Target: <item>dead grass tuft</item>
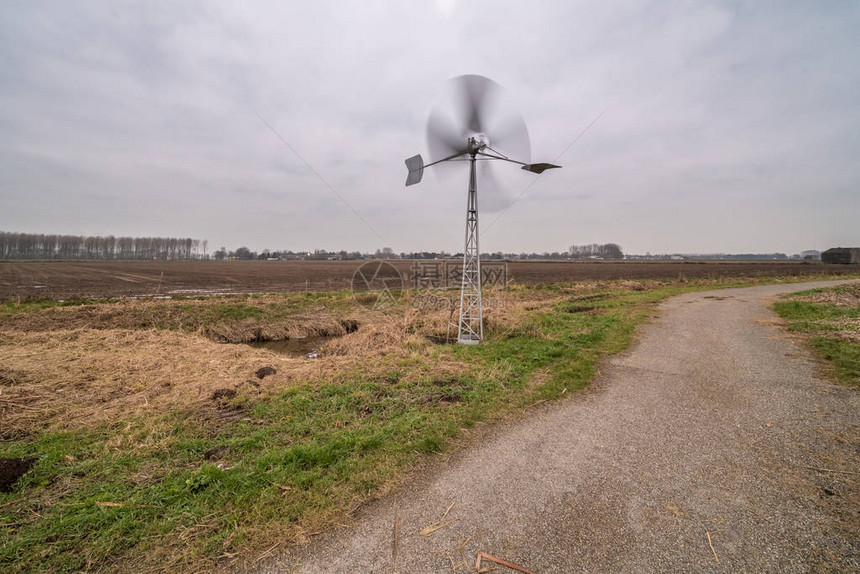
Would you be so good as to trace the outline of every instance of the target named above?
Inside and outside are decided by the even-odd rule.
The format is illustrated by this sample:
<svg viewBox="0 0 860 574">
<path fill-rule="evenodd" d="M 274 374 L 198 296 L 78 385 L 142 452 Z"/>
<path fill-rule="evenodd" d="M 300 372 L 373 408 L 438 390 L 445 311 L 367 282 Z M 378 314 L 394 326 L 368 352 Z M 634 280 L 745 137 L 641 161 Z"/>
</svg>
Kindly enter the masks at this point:
<svg viewBox="0 0 860 574">
<path fill-rule="evenodd" d="M 860 283 L 852 283 L 841 286 L 837 289 L 829 289 L 803 296 L 792 298 L 793 300 L 832 305 L 839 307 L 860 307 Z"/>
<path fill-rule="evenodd" d="M 201 411 L 217 389 L 234 389 L 239 398 L 250 394 L 253 388 L 242 383 L 264 365 L 275 364 L 280 372 L 295 360 L 245 346 L 221 345 L 201 337 L 180 332 L 78 329 L 71 331 L 12 333 L 0 331 L 0 363 L 19 374 L 19 384 L 4 388 L 0 398 L 0 413 L 4 422 L 4 433 L 13 432 L 29 433 L 38 428 L 69 429 L 141 415 L 175 410 Z M 270 376 L 263 384 L 269 387 L 285 384 L 276 376 Z"/>
<path fill-rule="evenodd" d="M 334 381 L 354 367 L 382 378 L 390 366 L 379 357 L 402 358 L 430 353 L 433 345 L 421 334 L 422 330 L 435 331 L 444 319 L 416 329 L 414 324 L 421 320 L 418 314 L 369 314 L 359 319 L 364 325 L 354 333 L 346 334 L 351 325 L 332 316 L 320 318 L 300 317 L 277 336 L 305 334 L 344 334 L 322 345 L 319 359 L 294 358 L 244 345 L 220 344 L 198 334 L 159 330 L 93 329 L 12 332 L 0 330 L 0 362 L 3 366 L 0 399 L 0 416 L 4 421 L 3 436 L 10 437 L 26 435 L 39 430 L 67 430 L 144 415 L 150 415 L 179 410 L 201 420 L 220 421 L 240 415 L 232 404 L 254 404 L 267 394 L 278 393 L 292 385 L 315 381 Z M 246 325 L 231 331 L 230 339 L 243 340 L 252 330 Z M 264 370 L 268 374 L 261 381 L 255 374 Z M 445 372 L 448 366 L 439 364 L 440 372 Z M 274 336 L 270 329 L 263 336 Z"/>
<path fill-rule="evenodd" d="M 40 429 L 67 430 L 138 416 L 179 410 L 202 420 L 220 421 L 240 414 L 233 404 L 251 405 L 268 394 L 281 392 L 290 386 L 315 381 L 335 381 L 354 368 L 382 380 L 396 360 L 430 356 L 434 351 L 433 340 L 444 340 L 453 314 L 447 309 L 427 310 L 408 305 L 395 312 L 381 313 L 357 310 L 354 317 L 346 320 L 329 311 L 307 311 L 273 322 L 252 318 L 189 332 L 172 330 L 109 328 L 110 320 L 124 326 L 129 320 L 124 311 L 136 316 L 135 324 L 156 304 L 151 302 L 93 305 L 86 308 L 58 309 L 5 320 L 0 331 L 0 415 L 4 421 L 3 435 L 7 437 L 26 435 Z M 486 311 L 485 334 L 496 338 L 531 332 L 540 337 L 540 329 L 529 320 L 529 313 L 549 310 L 563 295 L 549 295 L 524 289 L 495 294 L 496 305 Z M 340 335 L 321 345 L 319 359 L 293 358 L 249 346 L 218 344 L 215 340 L 235 342 L 315 335 Z M 463 370 L 453 359 L 435 359 L 434 372 L 441 374 Z M 260 381 L 255 374 L 266 366 L 275 371 Z M 97 325 L 67 329 L 68 325 L 82 325 L 85 319 Z M 26 320 L 31 328 L 14 331 Z"/>
</svg>

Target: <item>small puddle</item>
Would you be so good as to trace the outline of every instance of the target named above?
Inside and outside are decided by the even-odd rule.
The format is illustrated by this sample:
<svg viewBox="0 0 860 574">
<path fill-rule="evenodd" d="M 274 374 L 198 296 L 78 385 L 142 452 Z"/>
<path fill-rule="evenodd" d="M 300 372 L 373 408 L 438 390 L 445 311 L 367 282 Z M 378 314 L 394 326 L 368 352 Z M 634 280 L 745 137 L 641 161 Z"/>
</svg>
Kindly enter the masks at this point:
<svg viewBox="0 0 860 574">
<path fill-rule="evenodd" d="M 247 343 L 252 347 L 268 349 L 274 352 L 286 355 L 292 357 L 304 357 L 311 353 L 315 352 L 325 343 L 337 337 L 334 336 L 309 336 L 307 337 L 297 337 L 288 339 L 273 341 L 259 341 Z"/>
</svg>

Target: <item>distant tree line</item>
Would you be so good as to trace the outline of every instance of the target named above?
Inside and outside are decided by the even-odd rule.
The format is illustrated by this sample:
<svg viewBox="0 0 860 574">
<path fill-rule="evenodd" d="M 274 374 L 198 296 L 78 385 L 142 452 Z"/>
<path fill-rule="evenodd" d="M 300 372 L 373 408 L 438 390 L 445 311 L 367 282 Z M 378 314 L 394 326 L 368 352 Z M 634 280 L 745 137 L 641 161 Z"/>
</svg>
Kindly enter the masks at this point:
<svg viewBox="0 0 860 574">
<path fill-rule="evenodd" d="M 755 261 L 758 260 L 777 260 L 802 259 L 801 255 L 795 254 L 790 257 L 783 253 L 741 253 L 737 254 L 719 253 L 680 253 L 652 254 L 649 252 L 644 255 L 632 254 L 626 255 L 626 259 L 635 260 L 697 260 L 702 261 L 725 260 Z"/>
<path fill-rule="evenodd" d="M 328 251 L 324 249 L 315 249 L 311 251 L 273 250 L 265 249 L 259 252 L 253 251 L 244 246 L 231 251 L 223 246 L 211 254 L 211 258 L 218 260 L 357 260 L 380 259 L 432 259 L 463 258 L 463 253 L 451 253 L 443 251 L 394 252 L 389 246 L 366 253 L 356 251 Z M 624 255 L 619 245 L 615 244 L 598 245 L 593 244 L 584 246 L 571 246 L 568 251 L 558 252 L 505 252 L 481 253 L 481 258 L 489 260 L 560 260 L 583 259 L 623 259 Z"/>
<path fill-rule="evenodd" d="M 0 231 L 0 259 L 74 260 L 79 259 L 112 260 L 173 260 L 202 259 L 207 258 L 208 241 L 189 238 L 90 236 L 43 234 L 36 234 Z"/>
<path fill-rule="evenodd" d="M 715 254 L 693 254 L 685 255 L 686 258 L 692 260 L 784 260 L 790 258 L 784 253 L 746 253 L 732 254 L 719 253 Z"/>
<path fill-rule="evenodd" d="M 603 244 L 571 245 L 568 249 L 568 254 L 571 259 L 586 259 L 590 258 L 611 259 L 623 259 L 624 255 L 620 245 L 613 243 Z"/>
<path fill-rule="evenodd" d="M 354 260 L 377 259 L 429 259 L 462 258 L 462 253 L 450 253 L 443 251 L 395 252 L 389 247 L 384 247 L 373 252 L 363 253 L 356 251 L 315 249 L 310 251 L 274 250 L 265 249 L 260 252 L 253 251 L 245 246 L 229 251 L 223 246 L 210 254 L 208 250 L 208 241 L 190 238 L 93 236 L 25 233 L 0 231 L 0 259 L 59 260 L 179 260 L 202 259 L 231 260 Z M 520 253 L 481 253 L 483 259 L 527 260 L 612 259 L 623 259 L 624 255 L 619 244 L 608 244 L 572 245 L 566 252 Z"/>
</svg>

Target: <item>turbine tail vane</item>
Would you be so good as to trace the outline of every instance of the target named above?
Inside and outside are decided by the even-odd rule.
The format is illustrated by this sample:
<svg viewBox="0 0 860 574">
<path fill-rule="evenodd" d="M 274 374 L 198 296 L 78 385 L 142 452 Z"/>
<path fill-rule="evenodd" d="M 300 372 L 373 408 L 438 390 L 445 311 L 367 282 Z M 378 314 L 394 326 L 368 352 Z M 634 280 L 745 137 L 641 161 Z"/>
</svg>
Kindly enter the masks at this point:
<svg viewBox="0 0 860 574">
<path fill-rule="evenodd" d="M 408 170 L 408 174 L 405 186 L 410 186 L 419 183 L 423 177 L 424 165 L 422 156 L 419 154 L 404 160 Z"/>
</svg>

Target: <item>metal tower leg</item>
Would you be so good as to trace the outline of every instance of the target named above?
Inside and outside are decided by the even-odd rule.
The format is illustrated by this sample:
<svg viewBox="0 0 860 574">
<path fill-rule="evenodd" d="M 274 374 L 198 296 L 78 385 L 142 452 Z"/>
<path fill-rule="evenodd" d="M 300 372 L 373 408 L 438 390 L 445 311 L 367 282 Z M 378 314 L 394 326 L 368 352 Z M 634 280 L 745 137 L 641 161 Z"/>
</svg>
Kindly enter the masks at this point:
<svg viewBox="0 0 860 574">
<path fill-rule="evenodd" d="M 476 161 L 474 153 L 470 161 L 470 175 L 467 210 L 463 267 L 460 306 L 458 337 L 458 344 L 478 344 L 483 338 L 480 254 L 478 236 L 478 216 L 476 170 Z"/>
</svg>

